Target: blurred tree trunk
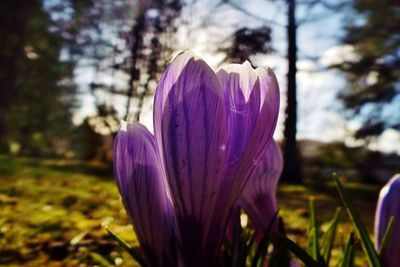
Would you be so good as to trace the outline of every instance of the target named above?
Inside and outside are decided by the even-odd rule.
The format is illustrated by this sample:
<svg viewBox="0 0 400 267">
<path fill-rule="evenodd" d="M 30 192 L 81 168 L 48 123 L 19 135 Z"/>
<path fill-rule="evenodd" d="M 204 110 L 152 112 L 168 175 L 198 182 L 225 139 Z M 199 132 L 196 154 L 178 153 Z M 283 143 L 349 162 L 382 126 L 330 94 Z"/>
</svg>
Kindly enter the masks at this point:
<svg viewBox="0 0 400 267">
<path fill-rule="evenodd" d="M 142 39 L 144 31 L 145 25 L 145 12 L 142 12 L 138 17 L 136 23 L 132 28 L 131 37 L 132 35 L 132 41 L 130 54 L 131 52 L 130 72 L 129 70 L 130 78 L 128 91 L 127 98 L 128 98 L 125 116 L 125 120 L 128 121 L 131 107 L 132 103 L 132 98 L 137 95 L 137 88 L 136 84 L 140 77 L 140 70 L 137 66 L 137 63 L 142 45 L 143 40 Z M 134 115 L 136 121 L 140 120 L 139 119 L 139 115 Z"/>
<path fill-rule="evenodd" d="M 132 41 L 130 45 L 130 66 L 128 73 L 130 76 L 129 86 L 127 94 L 128 99 L 125 116 L 125 120 L 130 121 L 139 121 L 146 97 L 150 95 L 153 88 L 150 84 L 151 81 L 157 81 L 160 69 L 159 66 L 165 65 L 170 59 L 173 50 L 168 51 L 168 43 L 172 42 L 171 38 L 166 36 L 169 33 L 176 32 L 176 27 L 174 24 L 175 19 L 179 16 L 182 5 L 181 0 L 175 0 L 171 1 L 155 1 L 151 3 L 144 2 L 136 19 L 136 23 L 132 28 L 130 34 Z M 148 10 L 158 14 L 157 16 L 149 15 Z M 133 100 L 136 100 L 135 109 L 132 110 Z M 167 57 L 162 58 L 162 52 L 168 53 Z"/>
<path fill-rule="evenodd" d="M 297 26 L 295 14 L 296 8 L 295 0 L 288 0 L 288 23 L 287 27 L 288 47 L 288 62 L 287 85 L 287 104 L 285 114 L 286 115 L 284 133 L 284 168 L 282 176 L 282 180 L 289 183 L 296 183 L 294 184 L 302 183 L 299 160 L 299 153 L 297 145 L 296 136 L 297 129 L 296 127 L 297 121 L 296 80 L 296 74 L 297 70 L 296 65 L 297 58 L 296 35 Z"/>
</svg>

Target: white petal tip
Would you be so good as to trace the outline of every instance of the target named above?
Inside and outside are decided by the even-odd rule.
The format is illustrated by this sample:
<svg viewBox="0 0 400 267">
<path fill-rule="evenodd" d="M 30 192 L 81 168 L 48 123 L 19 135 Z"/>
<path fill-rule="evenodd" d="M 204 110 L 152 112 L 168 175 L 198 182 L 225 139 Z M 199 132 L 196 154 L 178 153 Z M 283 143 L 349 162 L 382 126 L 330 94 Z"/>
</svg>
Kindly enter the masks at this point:
<svg viewBox="0 0 400 267">
<path fill-rule="evenodd" d="M 196 55 L 192 50 L 187 49 L 185 50 L 184 50 L 178 53 L 172 60 L 173 61 L 174 61 L 179 58 L 186 59 L 186 60 L 192 58 L 196 60 L 201 59 L 201 58 Z"/>
<path fill-rule="evenodd" d="M 251 64 L 251 63 L 247 60 L 241 64 L 244 66 L 253 68 Z"/>
</svg>

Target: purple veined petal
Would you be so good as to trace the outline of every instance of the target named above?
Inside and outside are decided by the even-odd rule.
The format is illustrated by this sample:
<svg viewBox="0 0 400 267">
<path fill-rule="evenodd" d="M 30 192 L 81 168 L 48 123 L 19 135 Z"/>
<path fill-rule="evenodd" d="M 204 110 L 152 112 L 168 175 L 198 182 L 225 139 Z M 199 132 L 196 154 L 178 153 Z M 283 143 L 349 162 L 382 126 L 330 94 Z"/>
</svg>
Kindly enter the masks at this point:
<svg viewBox="0 0 400 267">
<path fill-rule="evenodd" d="M 259 242 L 262 238 L 265 231 L 272 220 L 277 209 L 277 205 L 276 192 L 278 183 L 283 167 L 283 160 L 281 151 L 277 143 L 273 141 L 269 146 L 266 152 L 264 153 L 250 179 L 244 188 L 237 204 L 247 213 L 256 231 L 256 237 Z M 272 231 L 278 231 L 278 220 L 273 226 Z"/>
<path fill-rule="evenodd" d="M 243 65 L 235 64 L 230 65 L 225 69 L 220 70 L 217 74 L 224 92 L 225 98 L 225 102 L 227 113 L 229 141 L 227 151 L 228 149 L 228 161 L 230 165 L 240 162 L 241 159 L 252 135 L 260 112 L 260 106 L 261 96 L 259 80 L 254 70 L 247 61 Z"/>
<path fill-rule="evenodd" d="M 157 143 L 161 151 L 175 209 L 179 235 L 180 245 L 186 266 L 213 266 L 222 239 L 225 222 L 221 220 L 219 216 L 212 216 L 215 207 L 219 200 L 218 192 L 220 191 L 223 178 L 225 152 L 227 136 L 224 99 L 223 93 L 218 80 L 212 69 L 203 61 L 195 57 L 189 50 L 177 56 L 169 66 L 162 78 L 157 88 L 154 109 L 154 126 Z"/>
<path fill-rule="evenodd" d="M 254 70 L 247 61 L 243 64 L 233 64 L 220 70 L 217 74 L 224 92 L 228 126 L 227 161 L 226 177 L 224 186 L 224 190 L 219 193 L 224 201 L 221 205 L 228 206 L 232 206 L 236 201 L 239 196 L 241 191 L 253 172 L 258 161 L 270 143 L 275 129 L 279 110 L 279 88 L 275 75 L 271 69 L 264 67 L 258 68 Z"/>
<path fill-rule="evenodd" d="M 248 215 L 253 227 L 254 227 L 257 242 L 260 242 L 265 232 L 273 218 L 277 209 L 276 191 L 278 183 L 283 167 L 283 160 L 281 151 L 277 143 L 273 141 L 256 166 L 255 170 L 243 190 L 237 202 L 230 219 L 226 234 L 227 240 L 232 240 L 233 230 L 235 227 L 235 217 L 240 208 Z M 278 231 L 278 220 L 273 225 L 272 231 Z"/>
<path fill-rule="evenodd" d="M 375 227 L 374 231 L 375 235 L 375 245 L 377 250 L 380 249 L 382 240 L 387 228 L 390 217 L 394 215 L 394 226 L 392 234 L 388 242 L 388 244 L 383 254 L 382 261 L 383 266 L 394 267 L 400 266 L 400 255 L 399 251 L 400 245 L 400 180 L 400 174 L 396 174 L 381 190 L 380 192 L 376 210 L 375 221 Z"/>
<path fill-rule="evenodd" d="M 275 129 L 279 111 L 279 87 L 275 76 L 272 70 L 265 67 L 261 67 L 254 70 L 248 62 L 241 64 L 233 64 L 219 71 L 217 75 L 221 83 L 225 96 L 229 137 L 227 147 L 228 158 L 229 160 L 228 165 L 231 172 L 227 175 L 234 175 L 238 178 L 233 179 L 233 195 L 238 194 L 249 179 L 249 175 L 254 169 L 254 165 L 260 158 L 271 141 Z"/>
<path fill-rule="evenodd" d="M 159 150 L 161 155 L 163 154 L 162 151 L 163 147 L 161 141 L 162 137 L 162 117 L 165 106 L 170 92 L 180 77 L 182 72 L 188 63 L 199 59 L 193 52 L 189 50 L 185 50 L 176 56 L 167 68 L 160 80 L 157 86 L 154 102 L 153 120 L 155 136 L 156 140 L 160 140 L 158 143 Z"/>
<path fill-rule="evenodd" d="M 165 183 L 158 153 L 154 137 L 144 126 L 138 123 L 128 124 L 124 123 L 119 131 L 114 144 L 114 172 L 116 177 L 116 181 L 126 210 L 131 220 L 142 250 L 146 263 L 150 266 L 175 266 L 175 253 L 171 245 L 174 227 L 173 212 L 171 202 L 167 197 Z"/>
</svg>

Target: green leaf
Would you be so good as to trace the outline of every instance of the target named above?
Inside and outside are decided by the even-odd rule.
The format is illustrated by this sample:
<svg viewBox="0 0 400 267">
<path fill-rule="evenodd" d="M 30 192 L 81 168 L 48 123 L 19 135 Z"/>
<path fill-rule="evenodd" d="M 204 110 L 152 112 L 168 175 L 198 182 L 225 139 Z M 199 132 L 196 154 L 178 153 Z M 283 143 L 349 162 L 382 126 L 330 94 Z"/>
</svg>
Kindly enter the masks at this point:
<svg viewBox="0 0 400 267">
<path fill-rule="evenodd" d="M 256 267 L 262 265 L 262 263 L 266 256 L 268 248 L 269 242 L 270 233 L 273 225 L 276 220 L 277 216 L 279 212 L 279 208 L 275 213 L 268 226 L 265 232 L 261 241 L 256 250 L 254 257 L 253 256 L 251 267 Z"/>
<path fill-rule="evenodd" d="M 97 253 L 93 252 L 91 253 L 90 254 L 90 255 L 95 262 L 96 260 L 96 263 L 100 266 L 104 266 L 104 267 L 112 265 L 108 260 L 101 255 Z"/>
<path fill-rule="evenodd" d="M 119 237 L 111 230 L 106 226 L 105 228 L 110 235 L 119 243 L 121 247 L 127 251 L 140 265 L 144 267 L 146 265 L 142 257 L 138 251 L 134 248 L 128 244 L 123 240 Z"/>
<path fill-rule="evenodd" d="M 354 233 L 351 233 L 349 237 L 349 239 L 343 253 L 343 258 L 342 262 L 341 267 L 352 267 L 354 262 Z"/>
<path fill-rule="evenodd" d="M 230 258 L 231 262 L 230 262 L 229 266 L 236 267 L 244 266 L 248 252 L 249 249 L 246 244 L 246 239 L 244 236 L 244 232 L 241 226 L 241 222 L 240 218 L 241 214 L 240 209 L 235 219 L 235 221 L 233 243 L 232 253 Z"/>
<path fill-rule="evenodd" d="M 346 248 L 346 245 L 344 239 L 343 232 L 339 232 L 339 244 L 342 251 L 342 252 L 339 256 L 335 265 L 335 267 L 340 267 L 342 263 L 343 259 L 343 255 Z"/>
<path fill-rule="evenodd" d="M 324 265 L 321 265 L 316 261 L 304 250 L 291 240 L 284 236 L 279 234 L 275 234 L 275 235 L 281 242 L 285 244 L 290 251 L 295 255 L 308 267 L 320 267 Z"/>
<path fill-rule="evenodd" d="M 309 235 L 308 239 L 307 252 L 312 256 L 314 260 L 318 261 L 319 257 L 320 257 L 319 242 L 319 234 L 316 216 L 315 207 L 315 202 L 314 197 L 310 197 L 309 200 Z"/>
<path fill-rule="evenodd" d="M 394 224 L 394 218 L 392 215 L 389 220 L 388 227 L 387 225 L 386 231 L 382 240 L 381 246 L 379 252 L 379 257 L 382 257 L 383 254 L 385 249 L 386 248 L 389 241 L 392 236 L 391 233 L 392 235 Z"/>
<path fill-rule="evenodd" d="M 289 266 L 290 264 L 290 260 L 289 251 L 286 245 L 281 242 L 278 239 L 274 244 L 274 251 L 273 251 L 268 263 L 268 266 L 272 267 L 276 267 Z M 279 233 L 281 235 L 286 237 L 286 233 L 283 220 L 281 217 L 278 217 Z"/>
<path fill-rule="evenodd" d="M 345 206 L 347 212 L 356 230 L 361 242 L 362 247 L 370 267 L 379 267 L 381 266 L 378 255 L 374 248 L 372 241 L 371 241 L 367 231 L 353 205 L 345 193 L 342 185 L 338 178 L 334 177 L 336 184 L 337 189 L 342 200 Z"/>
<path fill-rule="evenodd" d="M 329 266 L 329 264 L 334 243 L 337 231 L 338 221 L 339 223 L 339 217 L 341 212 L 341 208 L 339 207 L 338 207 L 334 216 L 330 223 L 328 228 L 326 232 L 323 236 L 321 244 L 322 252 L 321 252 L 325 260 L 327 266 Z"/>
</svg>

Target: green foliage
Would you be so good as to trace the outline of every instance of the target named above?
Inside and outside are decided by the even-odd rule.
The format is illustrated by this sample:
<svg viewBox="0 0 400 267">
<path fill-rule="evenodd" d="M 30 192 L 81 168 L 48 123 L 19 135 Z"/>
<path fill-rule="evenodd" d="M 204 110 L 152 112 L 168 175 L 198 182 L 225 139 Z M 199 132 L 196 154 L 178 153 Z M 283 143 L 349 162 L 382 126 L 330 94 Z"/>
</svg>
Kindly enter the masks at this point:
<svg viewBox="0 0 400 267">
<path fill-rule="evenodd" d="M 294 242 L 283 235 L 276 235 L 287 247 L 290 251 L 300 259 L 306 266 L 325 267 L 329 266 L 331 254 L 334 246 L 334 242 L 337 230 L 340 209 L 337 210 L 320 244 L 318 231 L 319 227 L 317 222 L 314 198 L 310 198 L 309 205 L 309 215 L 310 219 L 309 224 L 309 232 L 307 250 L 303 249 Z M 356 210 L 344 191 L 342 184 L 336 176 L 335 181 L 338 192 L 354 227 L 359 237 L 359 239 L 368 263 L 372 267 L 380 267 L 381 265 L 379 257 L 369 237 L 369 235 Z M 355 266 L 355 249 L 356 241 L 353 233 L 350 233 L 347 243 L 344 247 L 342 255 L 339 259 L 338 266 L 347 267 Z M 392 217 L 384 237 L 383 248 L 383 251 L 391 232 L 393 225 L 393 219 Z M 382 253 L 380 250 L 379 255 Z"/>
<path fill-rule="evenodd" d="M 128 252 L 141 266 L 146 266 L 146 265 L 142 257 L 138 251 L 123 240 L 111 230 L 107 227 L 105 228 L 107 231 L 117 242 L 118 242 L 120 246 Z"/>
<path fill-rule="evenodd" d="M 398 57 L 400 42 L 398 25 L 400 24 L 400 16 L 398 11 L 400 7 L 400 3 L 397 1 L 383 0 L 379 1 L 371 0 L 352 1 L 353 9 L 349 14 L 350 18 L 347 20 L 346 33 L 343 43 L 351 45 L 354 49 L 357 57 L 342 63 L 335 66 L 346 74 L 350 83 L 350 89 L 342 94 L 341 97 L 345 105 L 349 110 L 353 111 L 353 115 L 363 118 L 363 127 L 356 133 L 356 137 L 374 136 L 381 134 L 386 128 L 390 128 L 400 129 L 400 125 L 398 119 L 399 114 L 395 112 L 385 116 L 383 109 L 385 105 L 390 104 L 394 107 L 399 104 L 394 102 L 397 94 L 398 96 L 398 85 L 400 74 L 400 58 Z"/>
<path fill-rule="evenodd" d="M 293 254 L 297 256 L 306 266 L 311 267 L 321 267 L 318 262 L 315 261 L 311 255 L 310 255 L 304 250 L 294 242 L 285 236 L 277 235 L 281 242 L 283 242 Z"/>
<path fill-rule="evenodd" d="M 49 30 L 52 24 L 48 15 L 42 8 L 42 1 L 38 0 L 26 1 L 16 0 L 3 2 L 0 8 L 0 34 L 2 38 L 0 45 L 0 102 L 0 151 L 7 151 L 13 143 L 18 146 L 15 152 L 32 155 L 53 155 L 65 152 L 64 141 L 68 134 L 68 130 L 71 125 L 70 118 L 70 109 L 73 104 L 72 94 L 74 90 L 73 84 L 70 79 L 72 70 L 70 65 L 59 61 L 62 48 L 62 38 Z"/>
<path fill-rule="evenodd" d="M 260 243 L 256 248 L 255 254 L 254 255 L 251 260 L 252 264 L 251 263 L 251 267 L 256 267 L 263 266 L 263 263 L 267 255 L 268 246 L 271 240 L 270 241 L 271 231 L 272 227 L 276 220 L 278 215 L 279 210 L 277 210 L 274 215 L 274 216 L 271 220 Z M 254 235 L 253 238 L 254 240 Z"/>
<path fill-rule="evenodd" d="M 110 166 L 102 164 L 68 160 L 39 160 L 27 158 L 16 158 L 0 155 L 0 265 L 21 266 L 53 266 L 61 263 L 70 266 L 86 265 L 109 266 L 120 264 L 124 266 L 138 266 L 135 260 L 103 229 L 106 224 L 120 239 L 136 249 L 138 244 L 119 197 Z M 334 230 L 340 216 L 336 213 L 333 219 L 331 213 L 339 204 L 334 183 L 324 183 L 308 182 L 304 185 L 282 185 L 278 192 L 279 197 L 280 215 L 285 218 L 286 232 L 281 226 L 280 235 L 292 239 L 299 248 L 307 246 L 306 233 L 310 205 L 305 200 L 311 195 L 315 195 L 315 218 L 318 223 L 320 254 L 331 267 L 338 261 L 341 266 L 345 249 L 332 239 L 335 233 L 342 233 L 348 241 L 348 236 L 353 229 L 350 223 L 344 221 Z M 370 196 L 378 194 L 379 187 L 374 185 L 365 185 L 357 183 L 347 183 L 346 190 L 353 198 L 353 204 L 371 231 L 376 201 Z M 251 230 L 239 227 L 236 234 L 242 242 L 236 251 L 241 251 L 243 255 L 238 254 L 236 264 L 245 264 L 249 267 L 256 252 Z M 270 241 L 266 257 L 271 267 L 287 266 L 288 246 L 287 241 L 277 237 L 278 244 L 273 243 L 274 251 L 270 251 L 271 245 Z M 354 266 L 367 266 L 366 260 L 357 253 L 357 240 L 353 238 Z M 326 260 L 326 254 L 332 247 L 330 261 Z"/>
<path fill-rule="evenodd" d="M 314 198 L 310 196 L 309 203 L 309 236 L 308 240 L 307 251 L 312 257 L 316 262 L 320 261 L 320 257 L 319 238 L 319 231 L 318 227 L 319 227 L 317 222 L 315 208 Z"/>
<path fill-rule="evenodd" d="M 340 196 L 345 206 L 347 212 L 357 232 L 361 242 L 362 247 L 367 258 L 368 262 L 371 267 L 381 267 L 379 257 L 375 249 L 367 231 L 358 214 L 356 210 L 351 202 L 345 193 L 343 187 L 341 183 L 337 177 L 335 178 L 336 185 Z"/>
<path fill-rule="evenodd" d="M 355 244 L 354 237 L 354 233 L 351 233 L 343 253 L 343 257 L 341 266 L 344 267 L 349 267 L 354 266 L 354 242 Z"/>
<path fill-rule="evenodd" d="M 235 219 L 234 232 L 233 237 L 232 244 L 227 244 L 226 247 L 228 247 L 224 250 L 225 256 L 225 261 L 227 266 L 238 267 L 242 266 L 246 263 L 246 259 L 251 247 L 254 243 L 254 238 L 252 239 L 247 238 L 247 234 L 241 226 L 240 219 L 240 212 L 237 212 L 237 215 Z"/>
<path fill-rule="evenodd" d="M 329 225 L 328 229 L 323 236 L 321 243 L 321 249 L 322 249 L 321 253 L 323 256 L 327 266 L 329 266 L 330 261 L 331 257 L 331 253 L 334 245 L 335 238 L 337 233 L 337 229 L 339 222 L 339 218 L 341 210 L 341 208 L 337 208 L 336 212 L 334 216 Z"/>
<path fill-rule="evenodd" d="M 382 243 L 379 252 L 379 257 L 382 257 L 386 247 L 387 247 L 389 241 L 392 236 L 391 234 L 392 234 L 394 226 L 394 218 L 392 215 L 391 217 L 388 224 L 386 231 L 382 240 Z M 397 238 L 396 236 L 395 238 Z"/>
<path fill-rule="evenodd" d="M 308 267 L 326 267 L 330 266 L 331 255 L 333 250 L 338 227 L 341 208 L 337 208 L 336 212 L 323 236 L 320 241 L 319 227 L 315 205 L 315 200 L 313 196 L 309 200 L 309 220 L 307 250 L 302 248 L 293 241 L 287 237 L 284 231 L 277 233 L 271 233 L 271 228 L 277 217 L 278 211 L 265 232 L 264 236 L 258 245 L 255 244 L 255 235 L 247 229 L 243 229 L 240 224 L 240 213 L 237 214 L 232 244 L 228 244 L 225 248 L 225 260 L 226 266 L 239 267 L 259 267 L 268 262 L 268 266 L 289 266 L 290 259 L 288 253 L 282 253 L 282 249 L 286 249 L 291 252 Z M 356 229 L 359 234 L 362 245 L 368 261 L 371 267 L 381 266 L 376 252 L 373 247 L 366 230 L 354 208 L 349 200 L 345 195 L 341 183 L 335 178 L 336 185 L 343 202 Z M 348 239 L 347 243 L 344 247 L 337 266 L 348 267 L 355 266 L 355 246 L 356 242 L 353 231 L 351 232 Z M 114 239 L 139 262 L 144 266 L 140 253 L 133 249 L 121 239 L 108 229 L 107 229 Z M 268 245 L 271 240 L 271 234 L 275 240 L 272 253 L 268 253 Z M 390 234 L 393 220 L 391 220 L 386 235 L 386 239 Z M 285 262 L 285 264 L 278 264 L 278 262 Z"/>
</svg>

